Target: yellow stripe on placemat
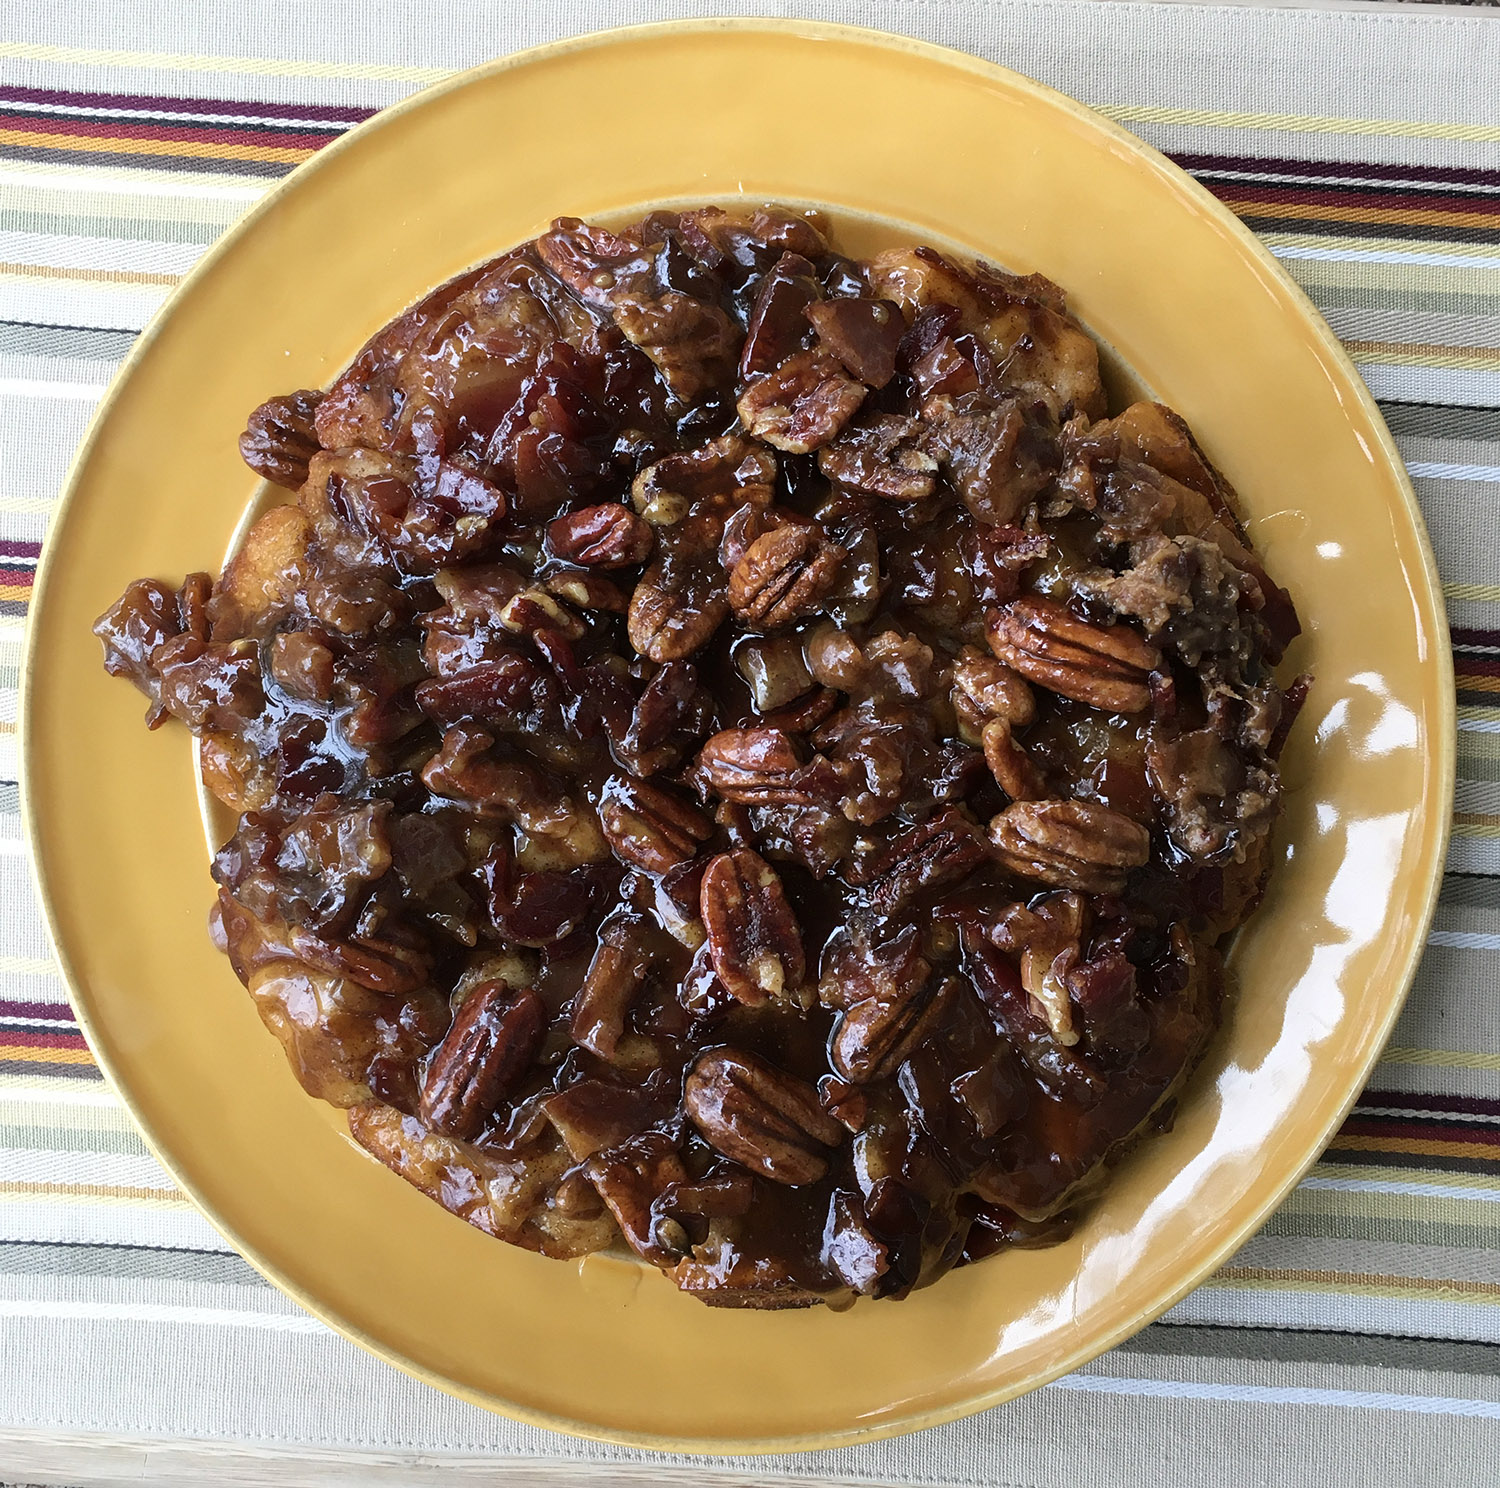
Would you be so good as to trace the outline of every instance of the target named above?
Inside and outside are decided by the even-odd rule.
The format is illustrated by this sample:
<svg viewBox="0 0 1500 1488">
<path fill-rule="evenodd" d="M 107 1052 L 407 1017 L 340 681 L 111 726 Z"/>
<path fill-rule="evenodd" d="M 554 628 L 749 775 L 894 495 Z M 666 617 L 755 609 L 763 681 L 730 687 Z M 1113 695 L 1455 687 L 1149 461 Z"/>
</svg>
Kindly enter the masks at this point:
<svg viewBox="0 0 1500 1488">
<path fill-rule="evenodd" d="M 1500 348 L 1451 346 L 1435 343 L 1407 343 L 1358 340 L 1344 340 L 1344 347 L 1356 361 L 1383 365 L 1412 366 L 1462 370 L 1500 370 Z"/>
<path fill-rule="evenodd" d="M 56 46 L 25 43 L 0 43 L 0 58 L 78 66 L 159 69 L 188 72 L 215 72 L 228 74 L 322 78 L 350 78 L 426 84 L 454 76 L 453 70 L 351 62 L 338 63 L 219 55 L 159 53 Z"/>
<path fill-rule="evenodd" d="M 1488 813 L 1455 812 L 1453 817 L 1454 831 L 1456 835 L 1469 837 L 1492 838 L 1500 837 L 1500 815 Z"/>
<path fill-rule="evenodd" d="M 1500 693 L 1500 677 L 1484 675 L 1474 675 L 1459 673 L 1456 676 L 1456 682 L 1459 688 L 1466 691 L 1489 692 Z"/>
<path fill-rule="evenodd" d="M 1500 217 L 1493 213 L 1427 210 L 1404 208 L 1334 206 L 1312 203 L 1270 202 L 1221 196 L 1220 200 L 1242 217 L 1302 219 L 1381 225 L 1408 225 L 1500 229 Z"/>
<path fill-rule="evenodd" d="M 1404 1065 L 1458 1068 L 1491 1071 L 1500 1071 L 1500 1054 L 1468 1051 L 1429 1049 L 1389 1046 L 1382 1053 L 1380 1062 Z"/>
<path fill-rule="evenodd" d="M 14 1062 L 43 1064 L 85 1066 L 95 1063 L 88 1048 L 50 1048 L 21 1045 L 10 1046 L 0 1042 L 0 1062 Z"/>
<path fill-rule="evenodd" d="M 1113 105 L 1096 103 L 1091 105 L 1096 111 L 1118 122 L 1157 124 L 1351 135 L 1441 139 L 1469 142 L 1500 142 L 1500 126 L 1423 121 L 1366 119 L 1235 111 L 1220 111 L 1146 105 Z"/>
<path fill-rule="evenodd" d="M 1443 582 L 1441 588 L 1446 599 L 1492 603 L 1500 602 L 1500 585 L 1477 583 Z"/>
<path fill-rule="evenodd" d="M 1500 1149 L 1495 1144 L 1454 1140 L 1445 1141 L 1426 1138 L 1380 1137 L 1341 1134 L 1332 1139 L 1331 1150 L 1382 1153 L 1427 1157 L 1461 1157 L 1500 1163 Z"/>
<path fill-rule="evenodd" d="M 0 275 L 21 277 L 96 282 L 176 286 L 184 275 L 164 273 L 0 262 Z"/>
<path fill-rule="evenodd" d="M 144 1201 L 172 1207 L 186 1206 L 189 1202 L 178 1190 L 121 1185 L 113 1185 L 0 1181 L 0 1197 L 12 1196 L 25 1198 L 68 1199 Z"/>
<path fill-rule="evenodd" d="M 240 160 L 253 162 L 299 164 L 310 158 L 314 152 L 310 149 L 252 145 L 218 144 L 196 141 L 168 141 L 127 137 L 103 137 L 51 134 L 35 131 L 0 129 L 0 145 L 8 145 L 110 155 L 126 154 L 165 157 Z"/>
<path fill-rule="evenodd" d="M 1246 1267 L 1230 1266 L 1217 1271 L 1205 1284 L 1216 1287 L 1239 1287 L 1245 1285 L 1293 1290 L 1354 1292 L 1367 1297 L 1396 1299 L 1414 1294 L 1456 1301 L 1490 1303 L 1500 1302 L 1500 1284 L 1460 1279 L 1433 1279 L 1382 1273 L 1364 1273 L 1309 1269 Z"/>
</svg>

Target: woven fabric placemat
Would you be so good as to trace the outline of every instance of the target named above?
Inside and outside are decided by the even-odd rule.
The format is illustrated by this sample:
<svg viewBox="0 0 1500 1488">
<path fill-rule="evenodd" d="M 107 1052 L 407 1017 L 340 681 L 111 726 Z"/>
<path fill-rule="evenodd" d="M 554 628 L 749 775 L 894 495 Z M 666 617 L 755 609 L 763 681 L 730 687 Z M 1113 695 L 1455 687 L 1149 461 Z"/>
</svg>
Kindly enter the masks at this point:
<svg viewBox="0 0 1500 1488">
<path fill-rule="evenodd" d="M 1086 1488 L 1095 1484 L 1493 1484 L 1500 1428 L 1500 503 L 1500 19 L 1483 11 L 1301 10 L 1056 0 L 882 0 L 754 5 L 545 0 L 161 5 L 147 0 L 10 0 L 0 20 L 0 1102 L 0 1469 L 42 1462 L 24 1433 L 131 1439 L 143 1481 L 188 1480 L 196 1443 L 292 1449 L 311 1481 L 411 1481 L 380 1465 L 439 1459 L 463 1482 L 483 1464 L 510 1463 L 513 1481 L 625 1474 L 638 1481 L 675 1466 L 702 1482 L 708 1466 L 572 1441 L 493 1417 L 416 1383 L 334 1336 L 259 1279 L 174 1190 L 101 1080 L 72 1021 L 27 873 L 17 813 L 14 708 L 30 579 L 69 458 L 108 379 L 151 314 L 207 246 L 284 173 L 370 113 L 457 69 L 537 41 L 628 22 L 709 14 L 791 14 L 884 27 L 971 50 L 1063 88 L 1163 149 L 1242 215 L 1326 314 L 1381 403 L 1417 485 L 1443 574 L 1459 676 L 1459 790 L 1453 847 L 1435 928 L 1410 1004 L 1368 1090 L 1328 1152 L 1263 1233 L 1164 1320 L 1079 1373 L 975 1419 L 868 1447 L 712 1467 L 752 1479 Z"/>
</svg>

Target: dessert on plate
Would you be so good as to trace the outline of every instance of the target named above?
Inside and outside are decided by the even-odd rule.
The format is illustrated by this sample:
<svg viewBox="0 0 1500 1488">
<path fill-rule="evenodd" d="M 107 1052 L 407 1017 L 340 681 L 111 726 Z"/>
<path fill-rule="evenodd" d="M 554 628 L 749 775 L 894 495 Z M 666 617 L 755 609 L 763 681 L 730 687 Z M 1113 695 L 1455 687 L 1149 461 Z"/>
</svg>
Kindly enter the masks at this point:
<svg viewBox="0 0 1500 1488">
<path fill-rule="evenodd" d="M 375 335 L 330 389 L 273 397 L 250 415 L 241 452 L 287 499 L 264 512 L 218 579 L 137 580 L 97 623 L 108 666 L 196 734 L 204 783 L 239 819 L 212 867 L 219 891 L 211 928 L 308 1094 L 347 1109 L 353 1137 L 377 1159 L 481 1231 L 556 1258 L 624 1246 L 709 1304 L 778 1307 L 900 1296 L 992 1251 L 1056 1240 L 1122 1148 L 1161 1122 L 1220 1021 L 1226 993 L 1219 943 L 1255 909 L 1269 871 L 1281 748 L 1308 686 L 1274 676 L 1298 620 L 1244 533 L 1232 490 L 1175 413 L 1153 402 L 1109 409 L 1095 346 L 1054 284 L 914 246 L 856 262 L 838 252 L 821 213 L 715 206 L 653 214 L 616 231 L 563 217 L 537 239 L 442 285 Z"/>
</svg>

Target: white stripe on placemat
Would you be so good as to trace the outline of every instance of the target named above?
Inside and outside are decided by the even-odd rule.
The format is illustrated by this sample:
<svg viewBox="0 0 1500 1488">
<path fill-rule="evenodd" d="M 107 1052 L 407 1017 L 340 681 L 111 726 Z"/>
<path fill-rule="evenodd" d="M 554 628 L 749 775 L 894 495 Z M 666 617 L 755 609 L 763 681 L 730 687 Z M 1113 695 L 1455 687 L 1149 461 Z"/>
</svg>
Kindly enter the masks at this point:
<svg viewBox="0 0 1500 1488">
<path fill-rule="evenodd" d="M 1487 950 L 1500 949 L 1500 933 L 1438 930 L 1430 933 L 1428 939 L 1428 945 L 1467 949 L 1482 949 Z"/>
<path fill-rule="evenodd" d="M 1490 466 L 1411 461 L 1405 465 L 1410 476 L 1421 479 L 1442 479 L 1475 482 L 1500 482 L 1500 466 Z"/>
<path fill-rule="evenodd" d="M 1268 250 L 1276 257 L 1285 259 L 1342 262 L 1359 262 L 1487 269 L 1500 269 L 1500 258 L 1474 255 L 1382 249 L 1325 248 L 1306 245 L 1267 244 Z"/>
<path fill-rule="evenodd" d="M 1298 1189 L 1395 1195 L 1492 1203 L 1500 1203 L 1500 1189 L 1479 1187 L 1462 1187 L 1444 1184 L 1395 1180 L 1360 1179 L 1314 1176 L 1302 1179 Z"/>
<path fill-rule="evenodd" d="M 96 402 L 102 397 L 106 389 L 106 384 L 90 384 L 11 378 L 0 378 L 0 397 L 15 397 Z"/>
<path fill-rule="evenodd" d="M 0 1182 L 39 1186 L 67 1186 L 147 1189 L 165 1196 L 176 1196 L 178 1191 L 171 1178 L 152 1157 L 97 1151 L 80 1151 L 34 1148 L 0 1148 Z M 113 1195 L 98 1195 L 102 1201 L 109 1201 Z"/>
<path fill-rule="evenodd" d="M 1454 1415 L 1500 1420 L 1500 1402 L 1445 1396 L 1421 1396 L 1369 1391 L 1344 1391 L 1303 1387 L 1158 1380 L 1072 1374 L 1046 1388 L 1090 1393 L 1285 1405 L 1335 1406 L 1436 1415 Z"/>
<path fill-rule="evenodd" d="M 182 1305 L 53 1300 L 0 1299 L 0 1317 L 60 1319 L 65 1321 L 142 1322 L 258 1329 L 283 1332 L 311 1333 L 334 1336 L 322 1322 L 306 1313 L 277 1313 L 238 1309 L 195 1308 Z"/>
</svg>

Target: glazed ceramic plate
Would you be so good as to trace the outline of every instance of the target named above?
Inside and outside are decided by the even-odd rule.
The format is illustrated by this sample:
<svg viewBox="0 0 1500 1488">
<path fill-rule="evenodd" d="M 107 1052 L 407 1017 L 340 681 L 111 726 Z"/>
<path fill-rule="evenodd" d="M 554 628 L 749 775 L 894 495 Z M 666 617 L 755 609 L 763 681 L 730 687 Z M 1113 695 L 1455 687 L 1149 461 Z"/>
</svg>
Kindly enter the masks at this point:
<svg viewBox="0 0 1500 1488">
<path fill-rule="evenodd" d="M 91 1045 L 163 1163 L 239 1251 L 308 1310 L 401 1368 L 476 1403 L 562 1430 L 647 1446 L 730 1451 L 834 1445 L 953 1418 L 1029 1389 L 1084 1362 L 1156 1317 L 1252 1234 L 1333 1133 L 1386 1038 L 1419 956 L 1442 861 L 1453 768 L 1452 679 L 1431 557 L 1407 480 L 1370 398 L 1323 321 L 1236 219 L 1163 158 L 1073 101 L 971 57 L 873 33 L 801 24 L 709 22 L 617 32 L 523 54 L 462 76 L 378 117 L 298 171 L 208 256 L 145 335 L 99 414 L 53 527 L 36 605 L 25 708 L 26 795 L 33 851 L 59 954 Z M 848 246 L 936 240 L 1057 280 L 1109 349 L 1116 383 L 1142 385 L 1180 410 L 1238 488 L 1269 569 L 1292 590 L 1308 628 L 1289 661 L 1318 679 L 1286 760 L 1287 801 L 1269 897 L 1233 948 L 1241 992 L 1170 1133 L 1140 1146 L 1066 1244 L 996 1256 L 901 1302 L 771 1315 L 712 1311 L 625 1259 L 550 1262 L 484 1238 L 357 1151 L 335 1113 L 305 1097 L 204 928 L 211 886 L 189 736 L 176 725 L 148 736 L 139 695 L 103 673 L 90 623 L 132 578 L 209 568 L 222 558 L 256 487 L 235 450 L 248 411 L 273 392 L 327 383 L 375 328 L 439 281 L 538 232 L 555 214 L 594 216 L 738 195 L 831 207 Z"/>
</svg>

